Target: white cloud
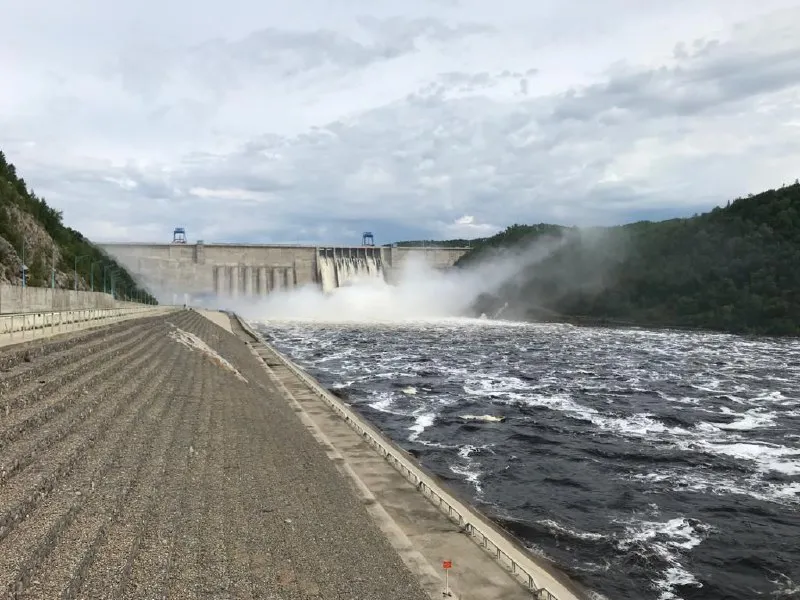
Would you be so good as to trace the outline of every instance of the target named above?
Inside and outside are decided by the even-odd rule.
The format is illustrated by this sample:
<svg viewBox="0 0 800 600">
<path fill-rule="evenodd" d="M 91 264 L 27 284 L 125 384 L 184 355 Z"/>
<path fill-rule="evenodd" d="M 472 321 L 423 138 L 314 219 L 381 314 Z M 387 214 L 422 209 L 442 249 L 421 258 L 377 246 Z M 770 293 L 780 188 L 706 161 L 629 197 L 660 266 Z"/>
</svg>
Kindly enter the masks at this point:
<svg viewBox="0 0 800 600">
<path fill-rule="evenodd" d="M 486 237 L 493 235 L 503 228 L 495 224 L 478 222 L 476 218 L 472 215 L 464 215 L 449 223 L 439 223 L 435 230 L 441 236 L 445 238 L 456 239 L 472 239 Z"/>
<path fill-rule="evenodd" d="M 64 212 L 67 223 L 96 239 L 167 240 L 174 225 L 186 225 L 191 239 L 215 240 L 357 242 L 363 229 L 373 229 L 380 244 L 402 237 L 483 237 L 513 222 L 609 223 L 697 212 L 738 195 L 793 181 L 798 175 L 800 94 L 800 7 L 788 0 L 640 3 L 632 0 L 524 2 L 520 0 L 441 2 L 342 1 L 335 10 L 322 0 L 309 0 L 296 10 L 278 2 L 140 2 L 136 7 L 78 0 L 65 10 L 40 0 L 4 11 L 5 34 L 0 43 L 0 147 L 38 193 Z M 25 35 L 30 14 L 37 14 L 38 36 Z"/>
</svg>

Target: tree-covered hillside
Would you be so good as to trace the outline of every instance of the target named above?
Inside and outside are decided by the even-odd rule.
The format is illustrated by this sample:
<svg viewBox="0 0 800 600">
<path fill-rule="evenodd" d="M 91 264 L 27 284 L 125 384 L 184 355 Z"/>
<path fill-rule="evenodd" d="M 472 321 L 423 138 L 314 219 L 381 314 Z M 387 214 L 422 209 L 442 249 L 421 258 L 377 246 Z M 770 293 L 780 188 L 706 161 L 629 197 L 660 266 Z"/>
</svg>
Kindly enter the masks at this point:
<svg viewBox="0 0 800 600">
<path fill-rule="evenodd" d="M 78 276 L 78 289 L 89 290 L 91 281 L 90 268 L 94 270 L 94 289 L 102 292 L 104 270 L 109 291 L 112 279 L 117 296 L 123 299 L 138 299 L 152 302 L 156 301 L 138 287 L 129 273 L 113 259 L 100 250 L 79 233 L 63 224 L 61 213 L 50 206 L 30 190 L 23 178 L 19 177 L 13 164 L 8 163 L 4 155 L 0 151 L 0 282 L 19 284 L 21 279 L 22 254 L 28 269 L 27 283 L 32 286 L 51 287 L 53 280 L 53 265 L 55 257 L 55 287 L 73 288 L 76 263 Z"/>
<path fill-rule="evenodd" d="M 507 303 L 504 314 L 522 318 L 561 318 L 578 321 L 626 323 L 644 325 L 708 328 L 733 332 L 800 335 L 800 184 L 794 184 L 738 200 L 696 217 L 658 222 L 640 222 L 622 226 L 584 230 L 545 225 L 512 227 L 484 242 L 460 261 L 460 266 L 482 261 L 500 250 L 547 239 L 552 248 L 544 259 L 522 267 L 514 280 L 480 299 L 475 310 L 495 315 Z"/>
<path fill-rule="evenodd" d="M 477 263 L 484 259 L 502 254 L 507 251 L 524 251 L 527 247 L 546 240 L 560 240 L 570 229 L 562 226 L 547 224 L 526 225 L 514 224 L 503 231 L 489 238 L 472 240 L 472 250 L 463 256 L 457 263 L 460 267 Z"/>
<path fill-rule="evenodd" d="M 396 246 L 401 247 L 446 247 L 465 248 L 473 246 L 484 241 L 484 237 L 470 240 L 464 239 L 436 240 L 413 240 L 401 241 L 384 245 L 384 247 Z"/>
</svg>

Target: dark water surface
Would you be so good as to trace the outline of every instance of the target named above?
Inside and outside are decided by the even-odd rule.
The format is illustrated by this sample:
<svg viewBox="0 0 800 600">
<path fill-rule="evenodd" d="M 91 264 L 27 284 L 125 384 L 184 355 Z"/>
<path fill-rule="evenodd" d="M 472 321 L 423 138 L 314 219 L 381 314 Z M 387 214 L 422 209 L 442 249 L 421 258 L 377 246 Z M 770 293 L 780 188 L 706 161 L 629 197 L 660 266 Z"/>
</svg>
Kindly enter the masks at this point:
<svg viewBox="0 0 800 600">
<path fill-rule="evenodd" d="M 462 320 L 383 325 L 328 325 L 276 322 L 259 325 L 261 332 L 420 460 L 429 469 L 472 498 L 482 510 L 516 534 L 532 550 L 554 559 L 576 578 L 612 600 L 800 598 L 800 341 L 748 338 L 718 334 L 590 328 Z M 461 418 L 467 416 L 506 416 L 505 422 L 485 422 Z"/>
</svg>

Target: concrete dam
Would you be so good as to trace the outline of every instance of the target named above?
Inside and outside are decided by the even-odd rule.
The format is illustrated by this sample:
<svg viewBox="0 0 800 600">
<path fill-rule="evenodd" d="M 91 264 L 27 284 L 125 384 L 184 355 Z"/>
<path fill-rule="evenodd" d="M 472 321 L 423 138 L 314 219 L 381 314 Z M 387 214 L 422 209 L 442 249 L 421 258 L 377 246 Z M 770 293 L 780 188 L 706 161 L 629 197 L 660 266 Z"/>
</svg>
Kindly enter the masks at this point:
<svg viewBox="0 0 800 600">
<path fill-rule="evenodd" d="M 138 278 L 139 282 L 163 302 L 187 303 L 212 298 L 262 297 L 274 292 L 315 284 L 326 293 L 361 278 L 382 278 L 389 283 L 396 282 L 404 266 L 410 262 L 422 261 L 434 269 L 450 269 L 469 248 L 427 247 L 322 246 L 295 245 L 210 244 L 199 242 L 194 244 L 100 243 L 100 247 Z"/>
</svg>

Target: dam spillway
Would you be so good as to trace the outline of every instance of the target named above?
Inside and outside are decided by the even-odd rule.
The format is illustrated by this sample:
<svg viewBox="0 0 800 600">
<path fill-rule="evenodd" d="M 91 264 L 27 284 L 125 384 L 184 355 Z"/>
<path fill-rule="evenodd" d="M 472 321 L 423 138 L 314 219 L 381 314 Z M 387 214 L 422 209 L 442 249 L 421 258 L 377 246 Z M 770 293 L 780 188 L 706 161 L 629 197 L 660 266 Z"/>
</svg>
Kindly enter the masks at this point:
<svg viewBox="0 0 800 600">
<path fill-rule="evenodd" d="M 323 292 L 328 293 L 339 287 L 345 286 L 359 281 L 370 280 L 385 280 L 385 276 L 380 249 L 370 248 L 341 249 L 335 248 L 320 249 L 318 257 L 319 281 Z"/>
<path fill-rule="evenodd" d="M 97 245 L 122 265 L 161 302 L 174 303 L 210 302 L 216 298 L 262 297 L 282 290 L 315 285 L 326 292 L 364 278 L 381 278 L 390 284 L 396 282 L 405 265 L 411 262 L 423 262 L 435 269 L 450 269 L 469 249 L 445 247 L 296 245 L 212 244 L 198 242 L 194 244 L 103 243 Z"/>
<path fill-rule="evenodd" d="M 213 265 L 214 283 L 213 290 L 216 295 L 222 297 L 262 297 L 274 292 L 291 289 L 298 286 L 297 270 L 294 265 L 237 265 Z M 327 293 L 337 288 L 368 279 L 385 280 L 385 275 L 380 250 L 372 248 L 320 248 L 317 257 L 317 272 L 313 281 L 318 282 L 322 290 Z"/>
<path fill-rule="evenodd" d="M 296 280 L 296 271 L 290 266 L 254 265 L 213 265 L 214 282 L 213 291 L 215 295 L 222 297 L 244 297 L 265 296 L 271 292 L 295 288 Z"/>
</svg>

